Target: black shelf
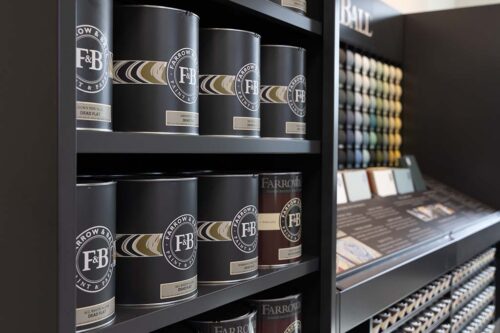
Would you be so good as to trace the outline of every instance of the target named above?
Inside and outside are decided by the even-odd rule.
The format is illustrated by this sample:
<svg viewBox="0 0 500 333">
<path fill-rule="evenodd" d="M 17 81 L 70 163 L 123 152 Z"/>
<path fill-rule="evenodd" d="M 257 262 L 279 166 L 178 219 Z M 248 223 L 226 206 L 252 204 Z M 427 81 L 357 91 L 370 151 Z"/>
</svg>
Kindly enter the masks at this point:
<svg viewBox="0 0 500 333">
<path fill-rule="evenodd" d="M 497 236 L 500 232 L 500 213 L 495 213 L 477 222 L 471 226 L 398 255 L 370 266 L 365 269 L 337 280 L 337 287 L 339 291 L 339 303 L 342 310 L 340 314 L 340 332 L 346 332 L 383 310 L 460 265 L 497 242 Z"/>
<path fill-rule="evenodd" d="M 92 131 L 78 131 L 77 138 L 77 152 L 92 154 L 320 154 L 320 142 L 315 140 L 274 139 L 270 138 L 217 137 L 213 136 L 203 136 L 173 135 L 149 133 L 104 132 Z"/>
<path fill-rule="evenodd" d="M 263 17 L 279 23 L 285 25 L 318 35 L 322 35 L 322 24 L 318 21 L 302 15 L 268 0 L 217 0 L 220 2 L 226 2 L 251 11 Z"/>
<path fill-rule="evenodd" d="M 112 325 L 95 331 L 109 333 L 113 332 L 120 333 L 135 333 L 148 332 L 165 327 L 191 317 L 262 291 L 296 279 L 319 270 L 319 259 L 315 257 L 307 257 L 307 255 L 301 263 L 281 269 L 265 271 L 260 271 L 260 276 L 255 279 L 231 285 L 217 286 L 200 286 L 198 295 L 196 298 L 165 307 L 157 308 L 144 309 L 121 307 L 117 307 L 117 317 Z"/>
</svg>

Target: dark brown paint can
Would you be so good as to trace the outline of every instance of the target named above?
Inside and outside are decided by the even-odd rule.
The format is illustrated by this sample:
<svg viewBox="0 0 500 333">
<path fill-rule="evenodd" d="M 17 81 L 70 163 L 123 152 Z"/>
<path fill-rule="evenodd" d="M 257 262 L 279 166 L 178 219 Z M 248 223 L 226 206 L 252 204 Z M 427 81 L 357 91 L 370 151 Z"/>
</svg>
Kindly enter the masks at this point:
<svg viewBox="0 0 500 333">
<path fill-rule="evenodd" d="M 256 299 L 248 301 L 257 309 L 257 333 L 298 333 L 302 332 L 301 312 L 301 294 L 297 294 L 281 298 L 271 299 Z"/>
<path fill-rule="evenodd" d="M 302 254 L 301 229 L 302 197 L 302 176 L 300 172 L 293 172 L 289 173 L 261 173 L 259 179 L 259 244 L 259 268 L 274 268 L 300 262 Z"/>
<path fill-rule="evenodd" d="M 77 235 L 75 245 L 76 252 L 75 265 L 76 300 L 76 331 L 81 332 L 104 326 L 112 322 L 115 316 L 115 230 L 116 220 L 115 216 L 116 182 L 100 182 L 87 179 L 79 180 L 77 187 Z"/>
</svg>

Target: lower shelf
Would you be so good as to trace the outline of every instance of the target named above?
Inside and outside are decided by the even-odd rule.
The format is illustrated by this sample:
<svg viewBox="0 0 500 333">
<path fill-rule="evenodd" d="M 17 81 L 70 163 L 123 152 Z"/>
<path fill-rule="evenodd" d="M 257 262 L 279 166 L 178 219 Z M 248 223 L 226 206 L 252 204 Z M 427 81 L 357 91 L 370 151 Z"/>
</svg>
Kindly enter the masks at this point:
<svg viewBox="0 0 500 333">
<path fill-rule="evenodd" d="M 315 257 L 305 257 L 301 263 L 295 265 L 280 269 L 260 271 L 260 275 L 255 279 L 231 285 L 215 286 L 200 286 L 198 296 L 194 299 L 164 307 L 156 308 L 143 309 L 123 307 L 117 306 L 117 316 L 113 324 L 95 331 L 100 332 L 132 333 L 150 332 L 170 325 L 248 296 L 293 280 L 314 272 L 319 271 L 319 259 Z"/>
</svg>

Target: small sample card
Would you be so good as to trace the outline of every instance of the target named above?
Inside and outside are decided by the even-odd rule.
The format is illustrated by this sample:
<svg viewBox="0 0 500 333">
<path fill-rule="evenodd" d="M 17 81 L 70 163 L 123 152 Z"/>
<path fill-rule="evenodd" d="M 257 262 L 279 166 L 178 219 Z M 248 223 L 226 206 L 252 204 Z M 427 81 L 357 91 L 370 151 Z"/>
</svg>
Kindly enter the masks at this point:
<svg viewBox="0 0 500 333">
<path fill-rule="evenodd" d="M 399 194 L 405 194 L 412 193 L 415 191 L 414 187 L 411 173 L 410 169 L 406 168 L 395 168 L 397 169 L 393 169 L 394 178 L 396 183 L 397 190 Z"/>
<path fill-rule="evenodd" d="M 397 191 L 392 169 L 387 168 L 376 168 L 372 169 L 368 169 L 368 174 L 372 191 L 372 192 L 381 197 L 385 197 L 390 196 L 397 195 Z"/>
<path fill-rule="evenodd" d="M 454 214 L 455 212 L 454 210 L 442 204 L 438 203 L 439 204 L 433 204 L 420 206 L 407 211 L 408 213 L 425 222 L 429 222 L 435 220 L 439 218 L 446 217 Z"/>
<path fill-rule="evenodd" d="M 337 174 L 337 204 L 343 204 L 347 203 L 347 196 L 343 178 L 341 173 L 339 171 Z"/>
<path fill-rule="evenodd" d="M 346 190 L 349 202 L 354 202 L 363 200 L 367 200 L 371 198 L 371 193 L 367 175 L 365 170 L 347 170 L 342 172 L 343 177 Z"/>
<path fill-rule="evenodd" d="M 344 257 L 358 265 L 371 261 L 377 258 L 381 257 L 381 254 L 365 244 L 352 237 L 348 236 L 337 240 L 337 252 Z"/>
<path fill-rule="evenodd" d="M 350 269 L 351 268 L 357 265 L 355 265 L 355 264 L 349 261 L 349 260 L 338 254 L 336 256 L 337 270 L 336 268 L 337 273 L 340 273 Z"/>
</svg>

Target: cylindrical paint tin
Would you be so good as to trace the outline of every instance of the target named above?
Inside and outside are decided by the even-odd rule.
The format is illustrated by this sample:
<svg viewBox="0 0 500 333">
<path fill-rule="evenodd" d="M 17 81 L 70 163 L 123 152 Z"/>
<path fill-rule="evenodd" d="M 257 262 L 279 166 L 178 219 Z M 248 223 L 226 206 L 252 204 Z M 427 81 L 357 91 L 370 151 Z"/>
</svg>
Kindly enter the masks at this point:
<svg viewBox="0 0 500 333">
<path fill-rule="evenodd" d="M 200 30 L 200 134 L 205 135 L 234 136 L 241 136 L 260 137 L 260 36 L 252 32 L 230 29 L 209 28 Z"/>
<path fill-rule="evenodd" d="M 306 72 L 305 49 L 299 47 L 282 45 L 263 45 L 261 48 L 261 88 L 260 92 L 261 110 L 261 137 L 289 138 L 304 138 L 306 131 Z"/>
<path fill-rule="evenodd" d="M 304 15 L 307 13 L 307 1 L 305 0 L 271 0 L 271 1 L 281 5 L 281 6 L 286 7 L 294 11 Z"/>
<path fill-rule="evenodd" d="M 273 299 L 258 299 L 249 301 L 257 310 L 257 333 L 298 333 L 302 332 L 301 311 L 302 303 L 300 294 L 296 294 L 291 296 Z"/>
<path fill-rule="evenodd" d="M 77 227 L 75 269 L 77 294 L 76 299 L 76 331 L 80 332 L 104 326 L 112 322 L 115 315 L 115 234 L 116 218 L 115 214 L 116 194 L 116 182 L 97 182 L 86 179 L 77 183 Z"/>
<path fill-rule="evenodd" d="M 248 174 L 240 175 L 202 175 L 198 177 L 199 189 L 198 211 L 199 217 L 198 227 L 199 261 L 198 271 L 200 283 L 213 284 L 231 283 L 253 278 L 258 275 L 258 193 L 258 175 Z"/>
<path fill-rule="evenodd" d="M 173 8 L 145 5 L 123 5 L 115 8 L 115 58 L 113 70 L 114 78 L 114 105 L 115 111 L 113 116 L 114 128 L 119 131 L 149 132 L 198 135 L 198 35 L 199 17 L 193 13 Z"/>
<path fill-rule="evenodd" d="M 113 0 L 77 0 L 76 21 L 76 129 L 107 131 L 112 131 L 112 65 L 113 43 Z"/>
<path fill-rule="evenodd" d="M 197 239 L 196 235 L 197 217 L 197 180 L 194 176 L 183 178 L 158 178 L 126 179 L 118 181 L 117 189 L 117 304 L 143 306 L 153 306 L 167 304 L 193 297 L 197 294 Z"/>
<path fill-rule="evenodd" d="M 232 332 L 237 333 L 257 333 L 257 312 L 239 304 L 235 304 L 208 312 L 189 321 L 188 325 L 192 330 L 192 332 L 199 333 L 228 333 Z"/>
<path fill-rule="evenodd" d="M 302 197 L 302 174 L 299 172 L 291 172 L 289 173 L 261 173 L 259 179 L 259 221 L 258 225 L 259 235 L 259 268 L 275 268 L 299 262 L 302 255 L 301 229 Z"/>
</svg>

